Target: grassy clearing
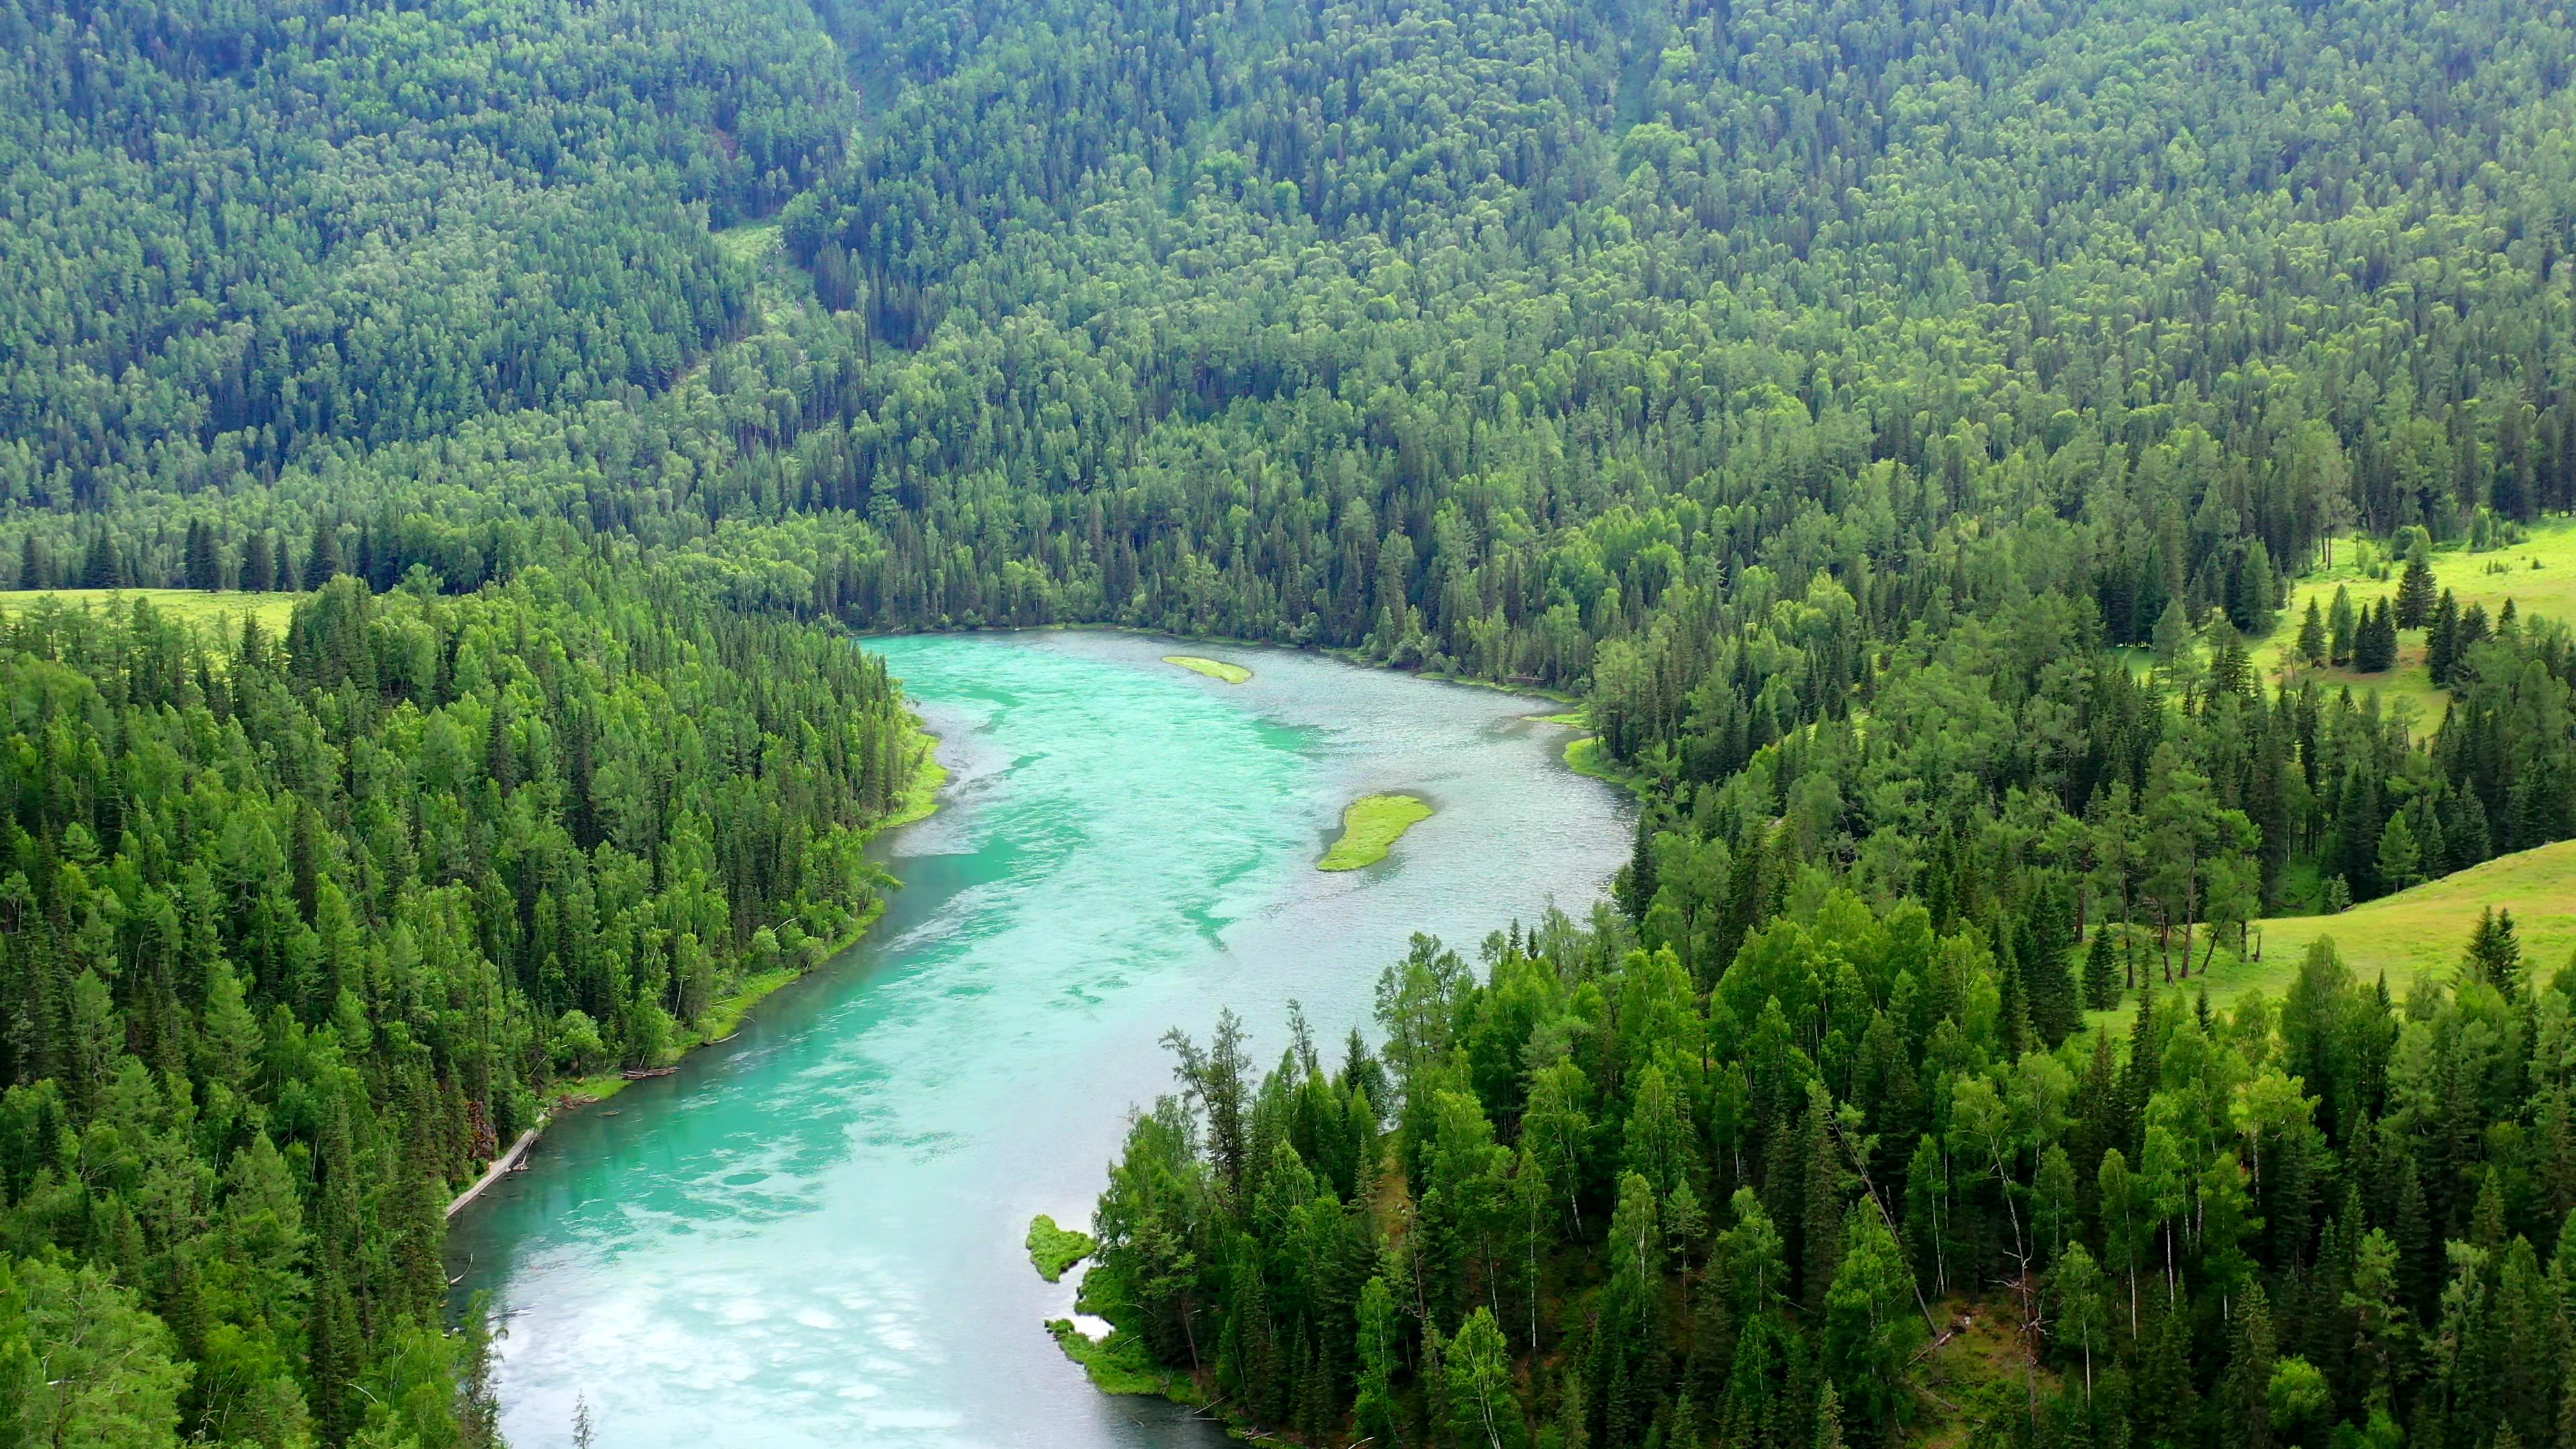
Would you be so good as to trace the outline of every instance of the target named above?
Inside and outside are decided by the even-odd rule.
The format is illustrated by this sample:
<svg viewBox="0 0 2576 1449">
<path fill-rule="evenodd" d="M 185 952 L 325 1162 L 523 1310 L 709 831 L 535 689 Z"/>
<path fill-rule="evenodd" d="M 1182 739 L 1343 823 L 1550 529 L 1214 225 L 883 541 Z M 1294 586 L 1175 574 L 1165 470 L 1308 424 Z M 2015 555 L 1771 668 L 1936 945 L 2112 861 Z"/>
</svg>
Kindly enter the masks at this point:
<svg viewBox="0 0 2576 1449">
<path fill-rule="evenodd" d="M 2328 936 L 2358 979 L 2368 981 L 2386 973 L 2392 993 L 2401 998 L 2419 978 L 2447 973 L 2459 962 L 2480 912 L 2489 906 L 2511 911 L 2515 919 L 2526 965 L 2545 979 L 2576 955 L 2576 841 L 2566 841 L 2506 856 L 2412 889 L 2354 907 L 2339 915 L 2276 918 L 2257 925 L 2262 960 L 2211 976 L 2213 1000 L 2258 988 L 2276 997 L 2285 990 L 2310 942 Z"/>
<path fill-rule="evenodd" d="M 1237 664 L 1196 655 L 1166 655 L 1165 662 L 1229 684 L 1242 684 L 1253 678 L 1253 671 Z"/>
<path fill-rule="evenodd" d="M 1033 1265 L 1044 1280 L 1053 1283 L 1060 1281 L 1063 1273 L 1092 1253 L 1096 1247 L 1096 1241 L 1088 1233 L 1059 1227 L 1050 1215 L 1040 1214 L 1031 1221 L 1025 1243 Z"/>
<path fill-rule="evenodd" d="M 1316 865 L 1323 871 L 1349 871 L 1377 863 L 1411 827 L 1435 813 L 1430 806 L 1419 798 L 1398 793 L 1365 796 L 1349 804 L 1343 815 L 1344 833 Z"/>
<path fill-rule="evenodd" d="M 2387 708 L 2404 699 L 2416 707 L 2418 735 L 2437 729 L 2447 711 L 2449 695 L 2432 684 L 2426 664 L 2425 630 L 2401 630 L 2396 667 L 2384 674 L 2359 674 L 2347 669 L 2317 668 L 2291 672 L 2290 651 L 2310 600 L 2327 612 L 2338 586 L 2347 590 L 2355 608 L 2392 598 L 2403 567 L 2368 545 L 2347 539 L 2336 544 L 2336 566 L 2308 573 L 2294 584 L 2288 605 L 2271 635 L 2251 647 L 2251 658 L 2260 678 L 2274 684 L 2289 679 L 2314 679 L 2328 692 L 2348 686 L 2359 697 L 2375 689 Z M 2477 603 L 2494 619 L 2507 601 L 2515 602 L 2519 615 L 2576 624 L 2576 522 L 2559 521 L 2535 527 L 2522 543 L 2481 553 L 2445 548 L 2431 556 L 2437 587 L 2452 590 L 2463 609 Z M 2387 579 L 2372 576 L 2386 563 Z"/>
<path fill-rule="evenodd" d="M 2011 1305 L 1954 1298 L 1933 1305 L 1934 1315 L 1951 1337 L 1926 1353 L 1912 1378 L 1919 1397 L 1908 1441 L 1929 1449 L 1946 1449 L 1967 1442 L 1979 1428 L 2021 1410 L 2029 1400 L 2031 1376 L 2021 1344 L 2011 1326 Z M 2059 1391 L 2062 1376 L 2043 1367 L 2035 1373 L 2040 1398 L 2047 1399 Z"/>
<path fill-rule="evenodd" d="M 755 222 L 714 231 L 711 238 L 722 254 L 735 262 L 757 262 L 778 251 L 781 245 L 782 227 L 776 222 Z"/>
<path fill-rule="evenodd" d="M 180 621 L 229 630 L 246 614 L 256 617 L 264 629 L 281 633 L 290 621 L 294 604 L 305 596 L 297 593 L 228 591 L 213 592 L 179 589 L 67 589 L 35 591 L 0 591 L 0 617 L 12 616 L 51 598 L 68 608 L 128 609 L 137 601 L 148 602 L 156 611 Z"/>
</svg>

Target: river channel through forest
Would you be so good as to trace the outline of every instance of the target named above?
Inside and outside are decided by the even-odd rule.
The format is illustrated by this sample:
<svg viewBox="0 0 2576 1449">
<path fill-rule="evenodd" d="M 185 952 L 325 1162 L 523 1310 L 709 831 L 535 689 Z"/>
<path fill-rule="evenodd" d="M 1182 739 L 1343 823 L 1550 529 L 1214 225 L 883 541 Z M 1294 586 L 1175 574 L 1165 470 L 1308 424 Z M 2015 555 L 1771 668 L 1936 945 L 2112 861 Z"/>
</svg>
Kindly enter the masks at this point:
<svg viewBox="0 0 2576 1449">
<path fill-rule="evenodd" d="M 1164 1446 L 1220 1443 L 1212 1428 L 1169 1404 L 1097 1394 L 1041 1326 L 1070 1312 L 1075 1286 L 1040 1281 L 1021 1243 L 1034 1213 L 1083 1225 L 1133 1106 L 1173 1088 L 1167 1027 L 1204 1038 L 1222 1005 L 1244 1015 L 1256 1064 L 1277 1061 L 1295 999 L 1333 1061 L 1354 1024 L 1367 1028 L 1378 972 L 1424 930 L 1471 957 L 1484 934 L 1557 905 L 1586 912 L 1625 855 L 1631 826 L 1617 791 L 1569 771 L 1547 701 L 1352 666 L 1314 653 L 1191 646 L 1134 635 L 1085 631 L 874 639 L 935 733 L 953 776 L 935 816 L 882 837 L 877 854 L 905 884 L 861 946 L 761 1004 L 735 1038 L 552 1126 L 530 1161 L 455 1219 L 448 1248 L 458 1296 L 489 1288 L 506 1324 L 498 1375 L 508 1440 L 520 1449 L 568 1445 L 579 1400 L 603 1449 L 714 1445 Z M 1382 790 L 1414 794 L 1435 807 L 1378 865 L 1339 874 L 1315 870 L 1349 800 Z M 1168 653 L 1215 654 L 1255 671 L 1234 685 L 1164 663 Z"/>
</svg>

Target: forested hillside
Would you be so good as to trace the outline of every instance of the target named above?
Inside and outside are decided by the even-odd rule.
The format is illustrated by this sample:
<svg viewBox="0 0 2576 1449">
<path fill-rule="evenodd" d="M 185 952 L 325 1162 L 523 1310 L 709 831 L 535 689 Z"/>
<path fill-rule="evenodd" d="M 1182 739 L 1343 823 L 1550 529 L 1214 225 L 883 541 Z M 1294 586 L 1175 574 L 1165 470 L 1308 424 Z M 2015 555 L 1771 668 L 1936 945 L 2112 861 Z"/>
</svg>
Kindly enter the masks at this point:
<svg viewBox="0 0 2576 1449">
<path fill-rule="evenodd" d="M 2576 506 L 2576 29 L 2564 3 L 1532 3 L 1063 0 L 137 6 L 0 1 L 0 572 L 20 587 L 310 591 L 283 638 L 17 605 L 4 628 L 18 795 L 8 916 L 0 1442 L 480 1442 L 473 1339 L 435 1336 L 437 1199 L 528 1118 L 554 1075 L 657 1059 L 734 980 L 841 939 L 872 900 L 854 842 L 909 782 L 895 687 L 832 631 L 1099 621 L 1278 641 L 1577 694 L 1644 808 L 1616 912 L 1492 946 L 1485 981 L 1430 949 L 1389 978 L 1385 1051 L 1329 1074 L 1300 1051 L 1260 1090 L 1233 1047 L 1187 1058 L 1188 1100 L 1147 1117 L 1103 1207 L 1100 1297 L 1143 1352 L 1309 1441 L 1826 1444 L 1977 1426 L 1990 1438 L 2537 1449 L 2564 1440 L 2568 1160 L 2559 962 L 2515 963 L 2490 922 L 2462 980 L 2389 1000 L 2315 957 L 2289 1001 L 2193 1011 L 2189 984 L 2258 949 L 2264 913 L 2324 913 L 2576 832 L 2576 642 L 2490 569 Z M 1944 1296 L 2014 1316 L 2012 1405 L 1899 1389 Z M 2176 984 L 2117 1042 L 2085 1016 Z"/>
<path fill-rule="evenodd" d="M 252 623 L 226 638 L 175 625 L 145 605 L 107 614 L 40 605 L 0 625 L 8 804 L 0 896 L 0 1224 L 13 1264 L 0 1268 L 1 1443 L 133 1445 L 171 1442 L 449 1444 L 489 1437 L 488 1405 L 455 1401 L 450 1379 L 480 1348 L 448 1336 L 440 1246 L 447 1199 L 535 1117 L 552 1081 L 607 1067 L 654 1064 L 749 974 L 818 961 L 873 913 L 879 876 L 858 847 L 909 783 L 915 747 L 881 665 L 808 629 L 710 612 L 664 578 L 631 584 L 606 560 L 536 569 L 463 598 L 335 581 L 300 606 L 282 639 Z"/>
</svg>

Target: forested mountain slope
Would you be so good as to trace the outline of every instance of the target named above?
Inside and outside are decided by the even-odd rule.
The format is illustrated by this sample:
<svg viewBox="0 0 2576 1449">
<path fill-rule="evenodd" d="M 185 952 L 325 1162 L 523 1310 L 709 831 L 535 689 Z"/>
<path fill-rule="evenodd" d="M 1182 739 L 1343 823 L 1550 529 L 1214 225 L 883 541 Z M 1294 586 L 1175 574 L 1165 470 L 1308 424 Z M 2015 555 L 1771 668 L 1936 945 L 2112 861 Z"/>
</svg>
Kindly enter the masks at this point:
<svg viewBox="0 0 2576 1449">
<path fill-rule="evenodd" d="M 1908 1432 L 1906 1282 L 2044 1314 L 2022 1411 L 1972 1415 L 1998 1438 L 2492 1446 L 2562 1438 L 2567 1130 L 2557 962 L 2518 963 L 2489 924 L 2460 986 L 2388 999 L 2320 955 L 2282 1007 L 2157 1005 L 2128 1048 L 2079 1035 L 2084 1010 L 2226 969 L 2263 912 L 2325 910 L 2576 834 L 2576 646 L 2561 620 L 2484 605 L 2496 549 L 2576 504 L 2576 124 L 2564 3 L 1343 3 L 1072 1 L 0 6 L 0 568 L 20 587 L 312 590 L 283 641 L 12 607 L 6 666 L 20 761 L 8 966 L 0 1440 L 448 1443 L 489 1436 L 467 1344 L 433 1336 L 437 1195 L 525 1117 L 549 1074 L 654 1057 L 729 979 L 845 933 L 873 889 L 850 849 L 908 773 L 893 685 L 826 630 L 1100 621 L 1337 646 L 1374 660 L 1575 690 L 1646 800 L 1616 913 L 1493 945 L 1485 981 L 1431 949 L 1390 976 L 1384 1059 L 1290 1060 L 1264 1090 L 1232 1048 L 1188 1063 L 1189 1099 L 1149 1116 L 1102 1212 L 1108 1304 L 1145 1350 L 1306 1438 L 1806 1445 Z M 2286 580 L 2365 538 L 2397 588 L 2285 621 Z M 2439 728 L 2359 689 L 2419 648 L 2448 697 Z"/>
<path fill-rule="evenodd" d="M 335 581 L 301 604 L 282 638 L 251 621 L 229 638 L 173 622 L 142 603 L 107 613 L 39 605 L 0 624 L 8 810 L 0 888 L 0 1229 L 17 1266 L 0 1268 L 0 1373 L 11 1443 L 260 1442 L 452 1443 L 490 1431 L 488 1405 L 455 1401 L 450 1374 L 480 1349 L 448 1337 L 440 1246 L 447 1198 L 536 1117 L 550 1081 L 607 1067 L 653 1063 L 747 974 L 817 962 L 874 912 L 880 876 L 858 847 L 909 783 L 916 749 L 882 665 L 810 629 L 713 613 L 667 579 L 630 583 L 610 566 L 572 562 L 461 598 Z"/>
</svg>

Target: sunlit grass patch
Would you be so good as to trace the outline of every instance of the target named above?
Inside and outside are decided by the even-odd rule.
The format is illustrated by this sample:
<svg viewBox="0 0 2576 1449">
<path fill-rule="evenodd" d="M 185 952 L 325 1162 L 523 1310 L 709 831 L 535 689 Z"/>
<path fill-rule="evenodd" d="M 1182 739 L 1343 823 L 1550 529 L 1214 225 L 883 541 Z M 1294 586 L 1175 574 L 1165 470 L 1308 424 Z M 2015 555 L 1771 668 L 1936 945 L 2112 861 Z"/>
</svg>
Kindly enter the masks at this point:
<svg viewBox="0 0 2576 1449">
<path fill-rule="evenodd" d="M 1253 670 L 1229 662 L 1193 655 L 1164 655 L 1164 662 L 1231 684 L 1242 684 L 1253 678 Z"/>
<path fill-rule="evenodd" d="M 1434 814 L 1430 805 L 1415 797 L 1396 793 L 1364 796 L 1345 808 L 1343 835 L 1316 865 L 1324 871 L 1347 871 L 1371 865 L 1384 858 L 1391 846 L 1416 824 Z"/>
<path fill-rule="evenodd" d="M 1033 1265 L 1044 1280 L 1051 1283 L 1060 1281 L 1063 1273 L 1093 1252 L 1097 1244 L 1091 1236 L 1081 1231 L 1059 1227 L 1050 1215 L 1040 1214 L 1033 1219 L 1028 1230 L 1025 1244 Z"/>
<path fill-rule="evenodd" d="M 193 624 L 235 628 L 246 613 L 257 618 L 264 629 L 281 633 L 290 621 L 295 603 L 305 595 L 285 592 L 209 591 L 152 588 L 148 589 L 76 589 L 0 591 L 0 616 L 11 616 L 39 606 L 46 599 L 58 600 L 65 608 L 128 611 L 136 601 L 146 602 L 166 617 Z"/>
</svg>

